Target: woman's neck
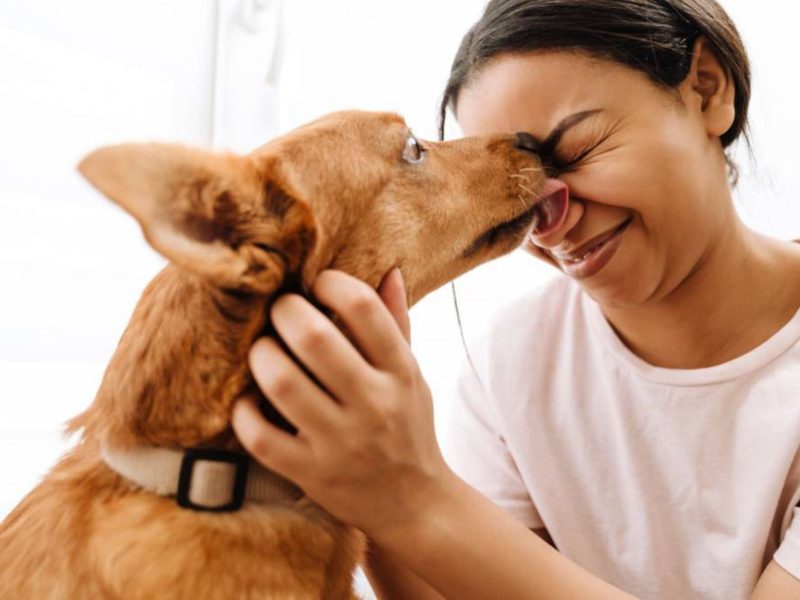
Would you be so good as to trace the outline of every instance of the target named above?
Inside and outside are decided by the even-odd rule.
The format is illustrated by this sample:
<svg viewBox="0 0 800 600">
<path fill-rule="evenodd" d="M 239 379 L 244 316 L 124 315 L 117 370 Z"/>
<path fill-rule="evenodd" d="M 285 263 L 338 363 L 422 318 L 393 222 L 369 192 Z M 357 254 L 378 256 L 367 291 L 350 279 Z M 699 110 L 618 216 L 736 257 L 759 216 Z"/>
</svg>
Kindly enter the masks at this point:
<svg viewBox="0 0 800 600">
<path fill-rule="evenodd" d="M 622 340 L 635 354 L 652 365 L 669 368 L 690 369 L 704 368 L 724 363 L 743 355 L 768 340 L 790 320 L 800 307 L 800 245 L 773 240 L 748 229 L 736 219 L 736 225 L 708 253 L 685 279 L 663 298 L 633 307 L 601 307 L 605 316 Z"/>
</svg>

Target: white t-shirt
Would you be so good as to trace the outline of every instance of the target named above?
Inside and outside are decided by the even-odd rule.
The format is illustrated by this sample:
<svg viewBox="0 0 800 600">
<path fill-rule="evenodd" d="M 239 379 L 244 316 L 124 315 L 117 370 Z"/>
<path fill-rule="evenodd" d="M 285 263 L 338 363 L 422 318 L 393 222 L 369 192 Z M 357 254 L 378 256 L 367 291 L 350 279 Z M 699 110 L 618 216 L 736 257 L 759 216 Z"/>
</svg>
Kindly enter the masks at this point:
<svg viewBox="0 0 800 600">
<path fill-rule="evenodd" d="M 800 312 L 765 344 L 723 365 L 694 370 L 659 369 L 638 358 L 620 341 L 595 302 L 571 280 L 562 276 L 541 292 L 519 300 L 501 314 L 484 344 L 471 353 L 480 381 L 468 367 L 461 378 L 446 454 L 454 471 L 530 528 L 546 527 L 560 552 L 613 585 L 647 600 L 747 599 L 763 569 L 773 557 L 787 571 L 800 578 L 800 456 Z"/>
</svg>

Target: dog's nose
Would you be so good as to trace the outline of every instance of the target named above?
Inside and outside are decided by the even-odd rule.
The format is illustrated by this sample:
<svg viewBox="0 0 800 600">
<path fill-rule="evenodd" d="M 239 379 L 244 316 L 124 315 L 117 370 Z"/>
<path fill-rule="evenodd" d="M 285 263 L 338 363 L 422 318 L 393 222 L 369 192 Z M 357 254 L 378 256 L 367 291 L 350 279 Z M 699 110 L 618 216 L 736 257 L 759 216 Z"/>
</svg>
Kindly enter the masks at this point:
<svg viewBox="0 0 800 600">
<path fill-rule="evenodd" d="M 540 145 L 534 136 L 526 132 L 517 132 L 513 143 L 515 148 L 537 154 L 539 153 Z"/>
</svg>

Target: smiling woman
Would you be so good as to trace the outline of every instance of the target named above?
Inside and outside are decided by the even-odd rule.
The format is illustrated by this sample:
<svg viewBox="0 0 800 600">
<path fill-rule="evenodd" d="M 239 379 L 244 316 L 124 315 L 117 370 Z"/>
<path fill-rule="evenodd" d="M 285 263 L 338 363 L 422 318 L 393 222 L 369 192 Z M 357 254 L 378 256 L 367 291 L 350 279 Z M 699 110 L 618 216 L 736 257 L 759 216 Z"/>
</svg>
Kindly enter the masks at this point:
<svg viewBox="0 0 800 600">
<path fill-rule="evenodd" d="M 454 470 L 524 524 L 552 540 L 562 555 L 622 590 L 647 598 L 789 598 L 800 594 L 800 524 L 793 519 L 800 494 L 800 416 L 796 393 L 800 368 L 800 246 L 766 237 L 745 226 L 735 211 L 729 181 L 736 181 L 736 168 L 725 149 L 746 132 L 750 89 L 749 61 L 733 23 L 714 0 L 591 1 L 587 0 L 493 0 L 460 45 L 442 103 L 442 119 L 450 106 L 466 135 L 526 130 L 548 173 L 569 187 L 568 207 L 552 229 L 531 231 L 526 247 L 567 275 L 541 292 L 518 301 L 498 318 L 487 342 L 477 352 L 475 372 L 463 377 L 449 458 Z M 583 584 L 563 582 L 540 597 L 617 595 L 587 579 Z M 735 541 L 715 542 L 718 530 L 737 532 Z"/>
<path fill-rule="evenodd" d="M 304 440 L 312 452 L 346 436 L 349 444 L 318 475 L 243 405 L 234 423 L 246 446 L 267 465 L 302 479 L 314 500 L 364 530 L 372 542 L 370 573 L 383 598 L 530 598 L 796 598 L 800 590 L 800 521 L 793 519 L 800 494 L 800 410 L 797 401 L 797 374 L 800 370 L 800 247 L 747 228 L 735 211 L 730 183 L 733 166 L 725 150 L 746 131 L 750 89 L 748 60 L 736 28 L 715 0 L 493 0 L 459 47 L 444 99 L 466 136 L 516 132 L 524 147 L 540 154 L 547 174 L 562 186 L 545 200 L 551 211 L 528 235 L 527 248 L 563 273 L 545 289 L 517 300 L 497 318 L 462 379 L 450 430 L 449 467 L 444 469 L 432 441 L 427 386 L 407 354 L 398 370 L 380 369 L 381 391 L 368 392 L 374 373 L 355 364 L 336 367 L 312 351 L 296 355 L 322 381 L 341 381 L 338 398 L 373 398 Z M 363 300 L 360 311 L 338 299 L 356 291 L 345 281 L 325 280 L 317 290 L 345 323 L 358 323 L 360 313 L 381 312 L 378 301 Z M 379 292 L 405 334 L 409 335 L 399 280 L 390 278 Z M 283 312 L 273 315 L 277 328 L 302 337 L 302 318 Z M 356 342 L 380 336 L 362 321 Z M 265 369 L 268 362 L 251 354 L 253 372 Z M 302 402 L 289 392 L 278 403 Z"/>
</svg>

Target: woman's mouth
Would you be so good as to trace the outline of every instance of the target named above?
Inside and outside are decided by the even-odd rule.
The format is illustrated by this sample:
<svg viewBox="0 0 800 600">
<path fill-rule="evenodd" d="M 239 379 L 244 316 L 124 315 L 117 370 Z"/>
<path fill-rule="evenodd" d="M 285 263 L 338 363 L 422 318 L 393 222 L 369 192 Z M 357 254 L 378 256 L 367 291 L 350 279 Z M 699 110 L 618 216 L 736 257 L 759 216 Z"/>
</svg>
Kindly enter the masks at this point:
<svg viewBox="0 0 800 600">
<path fill-rule="evenodd" d="M 586 279 L 598 273 L 611 259 L 622 242 L 623 234 L 632 222 L 631 217 L 622 224 L 592 239 L 577 250 L 567 254 L 558 254 L 550 252 L 551 256 L 556 259 L 566 273 L 576 279 Z"/>
</svg>

